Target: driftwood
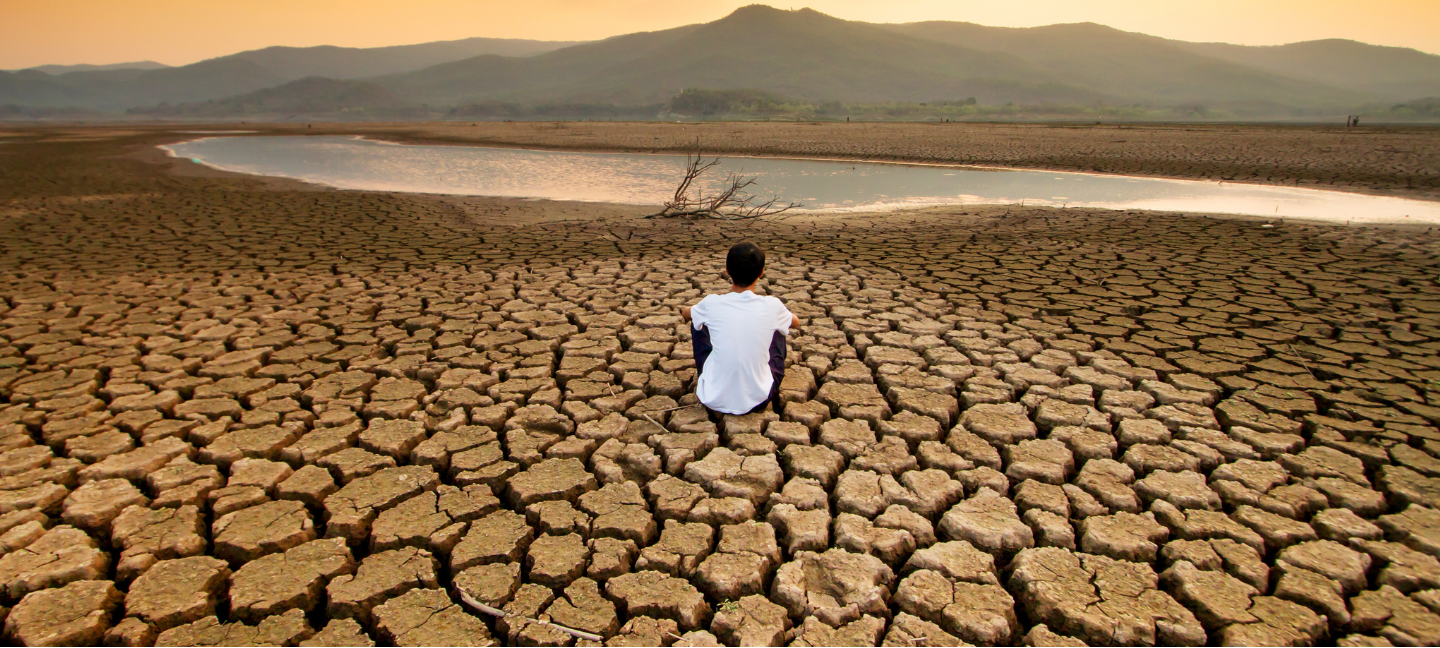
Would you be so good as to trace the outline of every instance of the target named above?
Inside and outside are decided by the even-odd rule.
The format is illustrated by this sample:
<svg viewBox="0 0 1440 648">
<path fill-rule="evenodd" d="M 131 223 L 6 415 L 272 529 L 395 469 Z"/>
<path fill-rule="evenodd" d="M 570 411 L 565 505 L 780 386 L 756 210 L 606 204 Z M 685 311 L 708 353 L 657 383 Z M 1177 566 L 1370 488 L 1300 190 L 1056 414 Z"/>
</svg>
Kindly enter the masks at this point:
<svg viewBox="0 0 1440 648">
<path fill-rule="evenodd" d="M 797 203 L 780 204 L 777 197 L 764 202 L 746 190 L 757 183 L 754 178 L 744 178 L 736 174 L 730 174 L 721 190 L 713 195 L 707 196 L 694 184 L 705 172 L 720 164 L 720 158 L 705 159 L 698 151 L 694 154 L 687 156 L 687 168 L 671 199 L 662 205 L 662 210 L 644 218 L 683 218 L 687 219 L 750 220 L 781 213 L 802 206 Z"/>
</svg>

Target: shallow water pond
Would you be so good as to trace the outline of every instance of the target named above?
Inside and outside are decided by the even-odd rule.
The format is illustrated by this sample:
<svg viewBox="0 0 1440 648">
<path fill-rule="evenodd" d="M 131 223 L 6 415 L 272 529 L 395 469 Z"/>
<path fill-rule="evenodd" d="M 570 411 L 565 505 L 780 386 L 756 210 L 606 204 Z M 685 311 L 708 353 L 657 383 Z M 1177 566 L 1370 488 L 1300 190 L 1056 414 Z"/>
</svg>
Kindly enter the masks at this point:
<svg viewBox="0 0 1440 648">
<path fill-rule="evenodd" d="M 1236 214 L 1360 223 L 1440 223 L 1440 203 L 1311 189 L 1063 172 L 763 158 L 725 157 L 701 186 L 713 190 L 730 172 L 757 177 L 756 194 L 802 204 L 805 210 L 876 210 L 944 204 L 1015 204 Z M 455 146 L 401 145 L 344 136 L 282 137 L 240 137 L 205 138 L 163 147 L 173 155 L 224 170 L 261 175 L 287 177 L 344 189 L 489 196 L 657 205 L 669 198 L 686 165 L 684 155 L 566 152 Z"/>
</svg>

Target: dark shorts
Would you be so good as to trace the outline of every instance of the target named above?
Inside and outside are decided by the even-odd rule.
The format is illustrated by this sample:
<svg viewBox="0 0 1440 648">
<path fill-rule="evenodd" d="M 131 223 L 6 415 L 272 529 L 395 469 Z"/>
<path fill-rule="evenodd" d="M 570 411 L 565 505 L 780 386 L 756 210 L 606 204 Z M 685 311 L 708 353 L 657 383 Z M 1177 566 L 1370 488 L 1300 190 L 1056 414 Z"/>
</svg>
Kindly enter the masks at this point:
<svg viewBox="0 0 1440 648">
<path fill-rule="evenodd" d="M 777 331 L 773 334 L 770 346 L 768 363 L 773 379 L 772 387 L 769 398 L 755 406 L 749 413 L 756 413 L 764 410 L 767 404 L 771 405 L 776 413 L 780 413 L 779 389 L 784 377 L 787 343 L 786 336 Z M 713 350 L 708 327 L 703 327 L 697 331 L 692 329 L 692 346 L 696 370 L 695 380 L 698 382 L 706 361 Z M 712 411 L 712 419 L 720 414 Z"/>
</svg>

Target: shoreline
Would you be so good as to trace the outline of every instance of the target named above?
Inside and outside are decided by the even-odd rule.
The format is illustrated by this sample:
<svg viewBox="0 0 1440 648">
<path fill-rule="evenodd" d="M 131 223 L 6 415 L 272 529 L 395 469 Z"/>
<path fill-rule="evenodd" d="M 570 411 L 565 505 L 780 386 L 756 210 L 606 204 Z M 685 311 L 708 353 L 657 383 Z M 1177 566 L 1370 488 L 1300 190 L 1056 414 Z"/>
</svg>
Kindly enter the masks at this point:
<svg viewBox="0 0 1440 648">
<path fill-rule="evenodd" d="M 92 146 L 115 143 L 103 157 L 141 162 L 168 177 L 237 181 L 242 185 L 269 191 L 387 196 L 456 208 L 492 225 L 512 227 L 559 222 L 612 222 L 617 218 L 633 223 L 666 223 L 690 226 L 693 221 L 643 220 L 637 217 L 649 212 L 647 206 L 610 203 L 341 189 L 297 179 L 226 171 L 172 155 L 158 146 L 176 144 L 208 133 L 174 133 L 174 126 L 150 130 L 86 128 L 28 132 L 29 140 L 11 140 L 18 144 L 67 143 Z M 1038 214 L 1078 216 L 1082 214 L 1098 223 L 1111 218 L 1137 214 L 1246 223 L 1263 226 L 1269 224 L 1358 232 L 1364 231 L 1387 237 L 1415 238 L 1426 249 L 1436 242 L 1427 240 L 1436 232 L 1434 225 L 1398 223 L 1347 224 L 1328 221 L 1200 212 L 988 204 L 957 204 L 906 208 L 884 211 L 792 213 L 768 222 L 779 224 L 798 223 L 881 226 L 876 217 L 897 221 L 974 215 L 983 218 L 1012 215 L 1025 220 Z M 273 135 L 309 134 L 305 129 L 286 130 L 244 123 L 245 129 Z M 515 148 L 497 143 L 449 141 L 435 144 L 500 148 Z M 328 133 L 372 138 L 370 133 Z M 0 206 L 12 207 L 22 201 L 10 201 Z M 1205 180 L 1201 178 L 1168 178 L 1175 180 Z M 188 126 L 184 130 L 202 130 L 201 126 Z M 878 160 L 882 163 L 903 164 L 908 163 Z M 211 125 L 215 128 L 240 125 Z M 556 147 L 535 150 L 561 150 Z"/>
<path fill-rule="evenodd" d="M 1440 202 L 1440 195 L 1425 194 L 1413 197 L 1381 192 L 1370 193 L 1354 189 L 1332 189 L 1285 184 L 1219 180 L 1207 178 L 1110 173 L 1093 171 L 1078 171 L 1052 168 L 895 160 L 884 159 L 811 156 L 792 154 L 771 154 L 730 153 L 718 151 L 713 153 L 704 152 L 706 156 L 748 159 L 805 161 L 931 168 L 994 171 L 1048 172 L 1099 177 L 1149 179 L 1224 185 L 1231 184 L 1298 189 L 1307 191 L 1403 198 L 1427 202 Z M 656 151 L 636 149 L 594 149 L 509 145 L 497 143 L 434 141 L 427 140 L 389 139 L 384 135 L 353 135 L 356 140 L 398 145 L 485 148 L 531 152 L 560 152 L 582 154 L 624 154 L 666 156 L 677 156 L 683 153 L 678 151 Z M 295 135 L 282 134 L 264 135 L 256 130 L 243 133 L 214 133 L 219 136 L 232 137 L 251 135 L 266 137 L 286 137 Z M 178 143 L 197 141 L 209 137 L 199 137 Z"/>
<path fill-rule="evenodd" d="M 1175 124 L 1141 125 L 913 123 L 701 122 L 377 122 L 293 124 L 213 122 L 115 127 L 11 126 L 9 136 L 115 131 L 161 135 L 211 129 L 255 131 L 247 135 L 350 135 L 391 143 L 599 153 L 687 154 L 699 136 L 708 155 L 985 169 L 1033 170 L 1288 187 L 1440 202 L 1440 126 L 1361 127 L 1350 131 L 1336 126 Z"/>
<path fill-rule="evenodd" d="M 187 133 L 198 137 L 155 145 L 167 158 L 182 164 L 188 162 L 216 172 L 299 183 L 317 190 L 360 191 L 457 198 L 532 201 L 605 205 L 616 207 L 650 209 L 659 204 L 617 202 L 602 200 L 569 200 L 530 196 L 497 196 L 478 194 L 448 193 L 441 191 L 399 191 L 342 187 L 289 175 L 256 173 L 228 169 L 214 163 L 177 154 L 171 147 L 190 142 L 240 136 L 271 137 L 295 137 L 287 134 L 261 134 L 256 131 L 243 132 Z M 766 159 L 968 170 L 975 171 L 1049 173 L 1107 178 L 1124 178 L 1186 184 L 1193 183 L 1224 186 L 1228 181 L 1199 178 L 1176 178 L 1075 171 L 1061 171 L 977 165 L 790 156 L 736 155 L 730 157 L 742 159 Z M 1209 212 L 1082 205 L 1074 209 L 1108 212 L 1143 211 L 1160 214 L 1201 214 L 1278 224 L 1289 222 L 1346 227 L 1381 227 L 1422 230 L 1440 225 L 1436 222 L 1342 222 L 1336 219 L 1295 216 L 1268 216 L 1253 213 Z M 991 207 L 1026 208 L 1025 199 L 1018 202 L 877 203 L 860 207 L 802 208 L 791 210 L 791 214 L 812 216 L 878 215 Z M 661 156 L 676 156 L 672 152 L 601 151 L 490 145 L 477 147 L 467 143 L 430 144 L 419 142 L 389 140 L 370 135 L 325 135 L 394 146 L 445 146 L 501 149 L 511 151 L 589 155 L 619 154 Z M 1245 182 L 1229 182 L 1235 184 L 1329 194 L 1370 196 L 1422 202 L 1440 202 L 1440 197 L 1429 199 L 1365 193 L 1329 188 L 1269 185 Z M 1056 206 L 1041 199 L 1028 207 L 1065 210 L 1067 205 Z"/>
<path fill-rule="evenodd" d="M 276 133 L 353 134 L 402 143 L 621 153 L 685 153 L 692 150 L 691 130 L 741 132 L 738 141 L 728 143 L 712 134 L 702 142 L 706 152 L 735 156 L 1031 170 L 1122 175 L 1182 180 L 1206 180 L 1270 186 L 1327 189 L 1296 173 L 1273 180 L 1257 177 L 1224 178 L 1225 164 L 1215 169 L 1199 167 L 1188 173 L 1167 172 L 1153 167 L 1166 165 L 1171 143 L 1165 136 L 1186 133 L 1221 134 L 1226 147 L 1262 136 L 1291 135 L 1346 140 L 1415 135 L 1414 164 L 1427 187 L 1408 186 L 1397 178 L 1387 179 L 1382 186 L 1370 186 L 1354 180 L 1339 181 L 1332 189 L 1346 192 L 1437 201 L 1440 195 L 1440 127 L 1399 127 L 1348 133 L 1343 128 L 1310 126 L 1169 124 L 1159 125 L 858 123 L 854 124 L 751 122 L 680 123 L 661 122 L 544 122 L 530 123 L 480 122 L 468 128 L 462 123 L 381 122 L 369 124 L 312 124 L 312 128 L 269 125 Z M 1151 142 L 1141 143 L 1138 158 L 1121 170 L 1092 167 L 1122 162 L 1123 155 L 1133 152 L 1120 147 L 1084 156 L 1066 148 L 1093 146 L 1091 141 L 1047 141 L 1047 135 L 1097 135 L 1161 135 L 1161 152 L 1148 151 Z M 811 153 L 796 149 L 814 139 L 841 139 L 836 148 L 869 147 L 873 151 L 864 155 L 839 155 Z M 1011 154 L 1012 159 L 971 162 L 954 158 L 970 154 L 971 140 L 1002 139 L 1013 136 L 979 157 L 1004 157 Z M 1015 144 L 1040 148 L 1038 155 L 1012 154 L 1004 148 Z M 1307 161 L 1298 159 L 1279 162 L 1281 172 L 1299 171 Z M 931 137 L 936 129 L 956 139 L 932 145 Z M 1387 154 L 1388 142 L 1365 151 L 1365 155 Z M 788 139 L 764 140 L 762 131 L 778 131 Z M 1186 142 L 1189 155 L 1215 153 Z M 636 137 L 653 136 L 650 144 L 631 143 Z M 867 141 L 845 142 L 868 133 L 873 136 Z M 1323 156 L 1332 142 L 1316 143 Z M 1055 163 L 1066 155 L 1071 163 Z M 1227 169 L 1243 175 L 1248 169 Z M 479 128 L 483 133 L 469 133 L 470 128 Z M 1248 163 L 1241 155 L 1235 163 Z M 677 138 L 676 129 L 687 134 Z M 580 131 L 566 138 L 567 131 Z"/>
<path fill-rule="evenodd" d="M 1440 194 L 1385 190 L 1376 190 L 1357 187 L 1335 188 L 1310 187 L 1282 182 L 1271 183 L 1245 180 L 1223 180 L 1201 177 L 1136 173 L 1111 173 L 1096 171 L 1083 171 L 1057 167 L 1029 167 L 853 157 L 831 157 L 784 153 L 774 154 L 740 153 L 722 150 L 706 150 L 704 155 L 745 159 L 763 159 L 868 164 L 991 171 L 1025 171 L 1048 172 L 1105 177 L 1135 178 L 1220 184 L 1234 184 L 1398 198 L 1428 202 L 1440 202 Z M 612 148 L 574 148 L 563 146 L 514 145 L 489 142 L 466 142 L 385 135 L 356 135 L 361 139 L 389 144 L 489 148 L 523 151 L 611 154 L 664 155 L 685 155 L 684 150 L 663 150 Z M 286 133 L 268 136 L 291 136 Z"/>
</svg>

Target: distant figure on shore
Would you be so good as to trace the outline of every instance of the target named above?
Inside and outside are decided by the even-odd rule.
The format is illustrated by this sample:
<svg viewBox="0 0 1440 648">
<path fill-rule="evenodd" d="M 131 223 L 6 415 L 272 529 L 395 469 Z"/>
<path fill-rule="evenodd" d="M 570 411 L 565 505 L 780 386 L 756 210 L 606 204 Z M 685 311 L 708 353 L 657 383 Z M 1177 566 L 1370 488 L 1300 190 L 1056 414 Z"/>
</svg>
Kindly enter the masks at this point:
<svg viewBox="0 0 1440 648">
<path fill-rule="evenodd" d="M 682 317 L 692 322 L 692 343 L 696 367 L 695 390 L 697 398 L 711 414 L 745 414 L 763 411 L 768 402 L 779 413 L 779 388 L 784 376 L 788 332 L 801 323 L 777 297 L 757 295 L 752 291 L 765 270 L 765 254 L 757 244 L 746 241 L 734 245 L 727 254 L 725 266 L 733 286 L 728 293 L 708 295 L 694 306 L 681 308 Z"/>
</svg>

